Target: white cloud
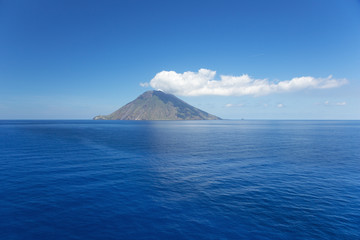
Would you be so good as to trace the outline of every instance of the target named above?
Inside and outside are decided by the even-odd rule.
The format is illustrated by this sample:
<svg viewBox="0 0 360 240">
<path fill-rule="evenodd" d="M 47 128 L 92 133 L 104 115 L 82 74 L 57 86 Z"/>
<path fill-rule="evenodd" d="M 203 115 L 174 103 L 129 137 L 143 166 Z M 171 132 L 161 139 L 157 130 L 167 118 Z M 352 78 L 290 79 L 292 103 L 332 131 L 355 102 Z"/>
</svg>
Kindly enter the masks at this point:
<svg viewBox="0 0 360 240">
<path fill-rule="evenodd" d="M 164 71 L 157 73 L 153 79 L 149 83 L 152 88 L 157 89 L 161 89 L 166 92 L 184 96 L 216 95 L 225 96 L 235 95 L 239 96 L 244 95 L 251 95 L 258 96 L 284 92 L 298 91 L 306 89 L 322 89 L 338 87 L 347 83 L 347 79 L 334 79 L 331 75 L 326 78 L 317 78 L 309 76 L 297 77 L 290 80 L 281 81 L 277 82 L 266 79 L 255 79 L 246 74 L 239 76 L 221 75 L 219 80 L 215 80 L 216 71 L 205 69 L 201 69 L 197 72 L 190 72 L 178 73 L 174 71 Z M 140 85 L 145 86 L 145 82 Z"/>
<path fill-rule="evenodd" d="M 233 107 L 242 107 L 245 105 L 240 103 L 241 104 L 233 104 L 229 103 L 224 106 L 228 108 Z"/>
<path fill-rule="evenodd" d="M 335 102 L 337 103 L 331 102 L 327 100 L 327 101 L 324 102 L 323 105 L 328 106 L 345 106 L 347 103 L 345 101 L 341 102 Z M 322 105 L 322 103 L 317 103 L 317 105 Z"/>
<path fill-rule="evenodd" d="M 277 104 L 278 109 L 279 108 L 283 108 L 284 106 L 284 105 L 280 103 L 281 104 Z"/>
<path fill-rule="evenodd" d="M 144 83 L 140 83 L 140 86 L 143 87 L 148 87 L 149 85 L 150 84 L 146 82 Z"/>
<path fill-rule="evenodd" d="M 344 102 L 337 102 L 336 105 L 338 106 L 342 106 L 346 105 L 346 104 L 345 100 Z"/>
</svg>

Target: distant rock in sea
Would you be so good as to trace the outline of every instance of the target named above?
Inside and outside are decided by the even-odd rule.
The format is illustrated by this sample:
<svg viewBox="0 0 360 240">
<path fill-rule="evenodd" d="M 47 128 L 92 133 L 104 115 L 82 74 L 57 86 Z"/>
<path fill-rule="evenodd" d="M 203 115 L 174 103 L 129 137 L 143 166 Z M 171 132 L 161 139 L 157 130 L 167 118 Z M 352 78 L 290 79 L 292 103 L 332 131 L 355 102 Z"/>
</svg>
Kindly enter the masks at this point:
<svg viewBox="0 0 360 240">
<path fill-rule="evenodd" d="M 221 118 L 217 117 L 190 105 L 171 94 L 168 94 L 161 91 L 147 91 L 141 95 L 133 101 L 127 104 L 109 115 L 100 115 L 93 118 L 95 120 L 220 120 Z"/>
</svg>

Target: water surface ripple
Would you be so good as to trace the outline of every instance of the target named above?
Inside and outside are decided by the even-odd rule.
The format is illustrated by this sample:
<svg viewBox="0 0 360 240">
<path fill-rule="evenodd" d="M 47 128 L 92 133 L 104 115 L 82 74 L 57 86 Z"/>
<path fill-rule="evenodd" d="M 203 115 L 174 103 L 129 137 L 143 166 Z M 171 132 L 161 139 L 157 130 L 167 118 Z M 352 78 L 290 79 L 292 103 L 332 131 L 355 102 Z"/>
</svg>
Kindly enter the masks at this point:
<svg viewBox="0 0 360 240">
<path fill-rule="evenodd" d="M 360 121 L 132 121 L 8 121 L 2 120 L 0 126 L 0 239 L 208 239 L 360 239 Z"/>
</svg>

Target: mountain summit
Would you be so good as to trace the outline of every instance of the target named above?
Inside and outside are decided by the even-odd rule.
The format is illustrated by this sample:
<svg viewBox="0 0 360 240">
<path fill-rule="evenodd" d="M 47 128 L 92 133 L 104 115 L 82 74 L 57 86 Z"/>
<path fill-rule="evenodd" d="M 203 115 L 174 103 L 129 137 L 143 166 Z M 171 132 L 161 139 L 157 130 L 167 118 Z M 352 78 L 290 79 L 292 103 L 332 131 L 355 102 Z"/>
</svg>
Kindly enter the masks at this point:
<svg viewBox="0 0 360 240">
<path fill-rule="evenodd" d="M 192 106 L 183 101 L 171 94 L 168 94 L 161 91 L 147 91 L 141 95 L 133 101 L 127 104 L 116 111 L 109 115 L 100 115 L 93 118 L 95 120 L 220 120 L 220 118 L 203 111 Z"/>
</svg>

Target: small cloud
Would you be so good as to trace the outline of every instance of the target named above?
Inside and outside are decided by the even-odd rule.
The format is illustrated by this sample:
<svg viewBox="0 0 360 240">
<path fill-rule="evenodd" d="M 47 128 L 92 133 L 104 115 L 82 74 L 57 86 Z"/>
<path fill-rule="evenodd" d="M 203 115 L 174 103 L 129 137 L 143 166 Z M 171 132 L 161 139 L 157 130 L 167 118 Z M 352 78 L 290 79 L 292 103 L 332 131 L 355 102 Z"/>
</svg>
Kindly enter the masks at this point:
<svg viewBox="0 0 360 240">
<path fill-rule="evenodd" d="M 245 105 L 243 104 L 234 104 L 228 103 L 230 104 L 227 104 L 224 106 L 229 108 L 230 107 L 242 107 Z"/>
<path fill-rule="evenodd" d="M 276 106 L 279 108 L 283 108 L 285 106 L 281 103 Z"/>
<path fill-rule="evenodd" d="M 300 91 L 306 89 L 323 89 L 339 87 L 347 83 L 347 79 L 334 79 L 331 75 L 326 78 L 317 78 L 310 76 L 295 77 L 290 80 L 278 81 L 270 81 L 267 79 L 256 79 L 245 74 L 239 76 L 221 75 L 219 79 L 215 78 L 217 72 L 207 69 L 199 69 L 198 72 L 190 72 L 178 73 L 174 71 L 162 71 L 156 74 L 154 78 L 148 83 L 141 83 L 140 86 L 150 86 L 155 89 L 162 89 L 166 92 L 178 95 L 185 96 L 216 95 L 223 96 L 238 96 L 249 95 L 258 96 L 285 92 Z"/>
<path fill-rule="evenodd" d="M 332 106 L 343 106 L 347 104 L 345 101 L 341 102 L 338 102 L 334 103 L 327 100 L 328 101 L 326 101 L 322 103 L 317 103 L 317 105 Z"/>
<path fill-rule="evenodd" d="M 149 85 L 150 84 L 146 82 L 144 83 L 140 83 L 140 86 L 143 87 L 148 87 Z"/>
<path fill-rule="evenodd" d="M 270 106 L 266 103 L 262 105 L 265 107 L 267 107 Z"/>
<path fill-rule="evenodd" d="M 334 105 L 339 106 L 343 106 L 347 104 L 345 101 L 343 102 L 338 102 Z"/>
</svg>

